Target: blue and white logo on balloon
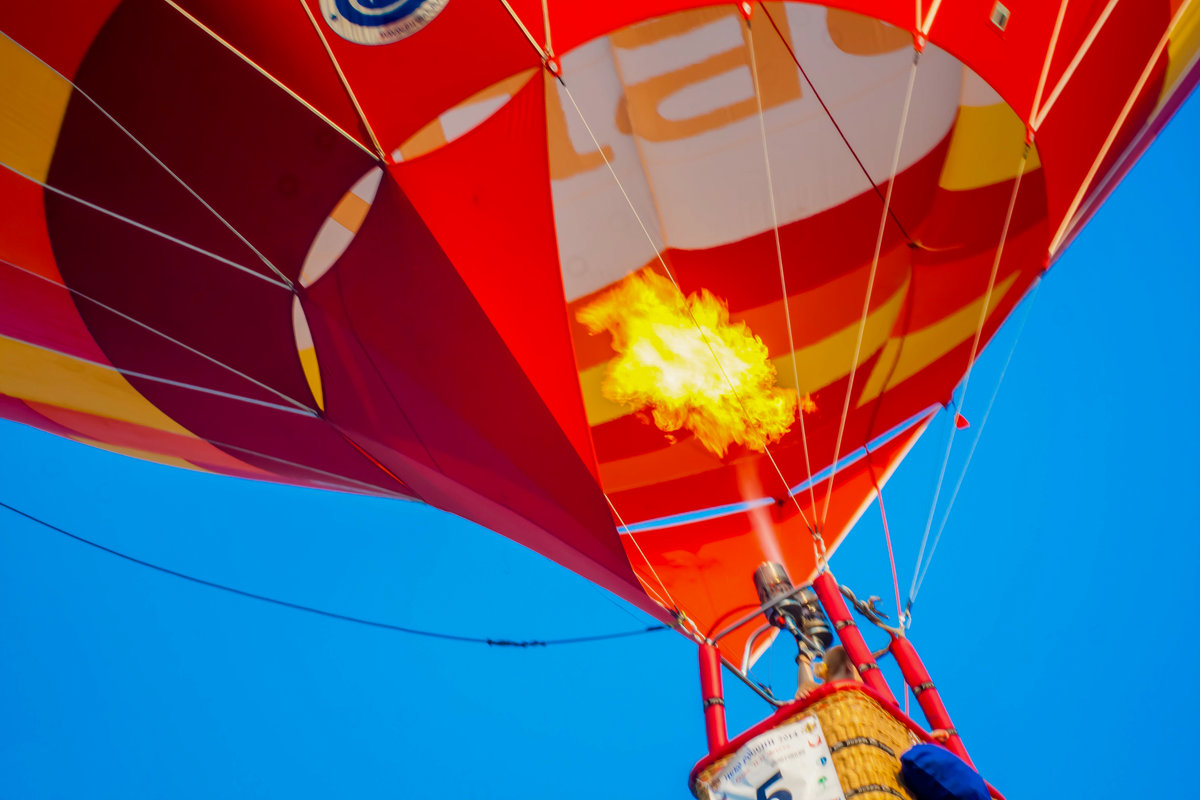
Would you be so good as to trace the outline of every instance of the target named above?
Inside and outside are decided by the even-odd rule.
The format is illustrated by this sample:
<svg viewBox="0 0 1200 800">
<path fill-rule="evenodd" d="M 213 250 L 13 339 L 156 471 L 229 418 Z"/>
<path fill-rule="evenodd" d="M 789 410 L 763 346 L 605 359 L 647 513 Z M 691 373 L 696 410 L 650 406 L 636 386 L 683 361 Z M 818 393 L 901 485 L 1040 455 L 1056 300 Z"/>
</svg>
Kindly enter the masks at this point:
<svg viewBox="0 0 1200 800">
<path fill-rule="evenodd" d="M 342 38 L 358 44 L 375 45 L 391 43 L 412 35 L 424 27 L 445 8 L 449 0 L 320 0 L 320 7 L 324 20 L 335 33 Z"/>
</svg>

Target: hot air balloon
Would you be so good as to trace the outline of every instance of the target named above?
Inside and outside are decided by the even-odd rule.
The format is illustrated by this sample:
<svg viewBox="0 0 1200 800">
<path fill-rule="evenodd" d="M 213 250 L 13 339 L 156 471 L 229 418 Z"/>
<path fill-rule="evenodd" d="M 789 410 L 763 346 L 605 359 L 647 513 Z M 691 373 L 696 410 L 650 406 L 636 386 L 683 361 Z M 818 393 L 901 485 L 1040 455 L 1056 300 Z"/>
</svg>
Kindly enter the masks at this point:
<svg viewBox="0 0 1200 800">
<path fill-rule="evenodd" d="M 750 576 L 763 560 L 782 562 L 799 584 L 817 574 L 940 409 L 964 398 L 979 353 L 1174 112 L 1196 80 L 1197 11 L 1186 2 L 887 4 L 610 4 L 603 9 L 537 2 L 261 3 L 250 9 L 214 1 L 158 2 L 67 3 L 53 28 L 33 8 L 2 9 L 0 171 L 0 412 L 9 419 L 130 455 L 240 477 L 420 501 L 481 524 L 580 574 L 689 636 L 704 640 L 736 610 L 760 605 Z M 736 667 L 754 659 L 759 643 L 746 629 L 722 638 L 714 654 Z"/>
</svg>

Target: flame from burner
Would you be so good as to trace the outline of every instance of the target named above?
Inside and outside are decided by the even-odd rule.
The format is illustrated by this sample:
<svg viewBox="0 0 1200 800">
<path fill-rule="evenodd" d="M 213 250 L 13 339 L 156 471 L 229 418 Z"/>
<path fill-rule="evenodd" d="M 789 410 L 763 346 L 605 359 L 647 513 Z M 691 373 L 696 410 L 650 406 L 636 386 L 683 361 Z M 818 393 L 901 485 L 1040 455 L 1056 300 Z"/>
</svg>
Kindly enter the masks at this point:
<svg viewBox="0 0 1200 800">
<path fill-rule="evenodd" d="M 705 289 L 685 297 L 671 281 L 647 268 L 631 276 L 578 312 L 578 319 L 593 334 L 609 331 L 617 356 L 610 362 L 601 389 L 605 397 L 634 411 L 650 410 L 658 428 L 668 433 L 687 428 L 710 451 L 722 458 L 734 443 L 759 452 L 786 435 L 796 418 L 798 403 L 796 391 L 776 386 L 777 373 L 764 343 L 742 322 L 730 322 L 727 304 Z"/>
</svg>

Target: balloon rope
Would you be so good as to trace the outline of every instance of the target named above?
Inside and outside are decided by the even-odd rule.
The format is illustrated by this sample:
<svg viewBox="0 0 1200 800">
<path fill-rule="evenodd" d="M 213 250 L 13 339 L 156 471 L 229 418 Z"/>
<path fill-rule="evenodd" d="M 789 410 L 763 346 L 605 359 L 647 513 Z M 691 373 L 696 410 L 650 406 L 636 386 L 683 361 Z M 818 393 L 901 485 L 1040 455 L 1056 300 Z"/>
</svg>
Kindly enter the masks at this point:
<svg viewBox="0 0 1200 800">
<path fill-rule="evenodd" d="M 901 612 L 900 590 L 892 540 L 890 534 L 890 529 L 880 486 L 869 453 L 866 460 L 870 477 L 877 497 L 885 540 L 893 584 L 896 612 L 899 620 Z M 909 712 L 909 695 L 907 689 L 907 682 L 904 682 L 901 693 L 904 698 L 904 712 L 907 716 Z"/>
<path fill-rule="evenodd" d="M 1062 74 L 1044 105 L 1039 105 L 1039 100 L 1035 97 L 1034 109 L 1034 129 L 1039 128 L 1089 50 L 1117 4 L 1118 0 L 1110 0 Z"/>
<path fill-rule="evenodd" d="M 524 23 L 520 19 L 512 7 L 507 0 L 500 0 L 500 1 L 514 22 L 519 28 L 534 49 L 544 63 L 548 58 L 548 53 L 538 43 Z M 549 31 L 548 14 L 545 18 L 547 41 L 549 36 Z"/>
<path fill-rule="evenodd" d="M 1039 125 L 1039 109 L 1052 60 L 1056 49 L 1069 0 L 1061 0 L 1059 10 L 1051 36 L 1031 107 L 1031 116 L 1032 122 L 1027 126 L 1031 131 L 1035 131 Z M 1076 55 L 1076 59 L 1080 59 L 1090 45 L 1090 41 L 1086 41 Z M 1101 26 L 1115 4 L 1114 0 L 1101 16 Z M 1074 60 L 1064 73 L 1063 79 L 1073 71 L 1078 62 Z M 1057 88 L 1046 106 L 1053 105 L 1058 93 Z M 1094 26 L 1092 33 L 1098 32 L 1099 28 Z M 1061 79 L 1057 87 L 1064 85 Z"/>
<path fill-rule="evenodd" d="M 386 162 L 388 158 L 373 130 L 367 117 L 353 89 L 324 33 L 313 14 L 308 2 L 301 0 L 301 4 L 321 42 L 326 53 L 339 78 L 340 83 L 354 108 L 360 123 L 369 136 L 378 158 L 382 162 Z"/>
<path fill-rule="evenodd" d="M 361 487 L 359 493 L 384 498 L 409 502 L 423 502 L 410 494 L 403 494 L 385 489 L 378 485 L 324 470 L 316 467 L 225 442 L 205 437 L 205 441 L 221 449 L 235 451 L 326 477 L 332 481 L 321 485 L 344 491 L 343 483 Z"/>
<path fill-rule="evenodd" d="M 281 282 L 255 269 L 248 267 L 147 225 L 115 212 L 53 186 L 24 173 L 1 161 L 0 166 L 28 181 L 37 184 L 46 190 L 125 223 L 210 258 L 272 285 L 291 291 L 290 284 Z"/>
<path fill-rule="evenodd" d="M 250 404 L 298 415 L 313 417 L 319 416 L 316 411 L 303 407 L 299 408 L 277 404 L 267 401 L 226 392 L 206 387 L 144 373 L 89 359 L 47 346 L 2 333 L 0 339 L 14 342 L 108 371 L 115 372 L 124 376 L 132 377 Z"/>
<path fill-rule="evenodd" d="M 72 294 L 144 329 L 183 349 L 200 357 L 293 405 L 308 414 L 317 415 L 317 411 L 273 387 L 261 382 L 214 357 L 183 342 L 160 330 L 104 303 L 75 288 L 55 281 L 43 275 L 4 259 L 0 259 L 0 264 L 61 289 L 65 289 Z"/>
<path fill-rule="evenodd" d="M 890 208 L 890 203 L 898 171 L 902 145 L 920 58 L 920 52 L 915 52 L 910 71 L 891 166 L 889 179 L 874 249 L 863 306 L 850 368 L 843 408 L 841 413 L 820 525 L 820 529 L 824 529 L 830 506 L 845 426 L 848 417 L 856 373 L 869 312 L 871 299 Z"/>
<path fill-rule="evenodd" d="M 917 19 L 919 22 L 919 32 L 923 37 L 927 37 L 941 4 L 941 0 L 933 0 L 928 13 L 922 20 L 920 12 L 920 5 L 918 2 L 918 12 Z"/>
<path fill-rule="evenodd" d="M 0 507 L 71 539 L 126 561 L 176 578 L 250 599 L 345 622 L 421 637 L 491 646 L 524 648 L 583 643 L 635 636 L 670 629 L 665 625 L 655 625 L 636 630 L 590 636 L 542 640 L 517 640 L 474 637 L 417 629 L 346 615 L 259 594 L 207 580 L 140 559 L 70 532 L 0 500 Z"/>
<path fill-rule="evenodd" d="M 970 448 L 965 462 L 960 472 L 926 559 L 923 566 L 919 560 L 914 569 L 914 574 L 917 578 L 910 602 L 914 602 L 923 584 L 953 507 L 989 418 L 1001 385 L 1004 379 L 1028 319 L 1041 284 L 1040 276 L 1034 283 L 1024 301 L 1025 307 L 1023 315 L 996 383 L 975 437 Z"/>
<path fill-rule="evenodd" d="M 665 599 L 647 582 L 643 581 L 642 585 L 654 598 L 659 604 L 676 614 L 681 620 L 687 619 L 690 623 L 690 619 L 671 595 L 669 590 L 644 552 L 633 533 L 629 529 L 610 497 L 605 491 L 604 496 L 613 514 L 617 519 L 624 535 L 628 537 L 640 554 L 651 574 L 658 583 L 665 595 Z"/>
<path fill-rule="evenodd" d="M 570 101 L 583 125 L 634 216 L 647 240 L 655 252 L 657 260 L 676 289 L 682 294 L 682 289 L 673 271 L 665 260 L 662 249 L 654 239 L 628 193 L 569 88 L 560 78 L 562 89 Z M 753 422 L 753 418 L 715 351 L 708 336 L 691 311 L 685 304 L 684 308 L 699 333 L 721 374 L 748 420 Z M 815 537 L 819 535 L 817 530 L 810 521 L 797 500 L 790 490 L 791 485 L 784 476 L 769 447 L 764 444 L 764 452 L 784 486 L 784 492 L 791 498 L 810 533 Z M 824 558 L 824 546 L 819 546 L 818 561 Z"/>
<path fill-rule="evenodd" d="M 307 109 L 352 144 L 372 158 L 376 158 L 377 154 L 319 110 L 235 47 L 178 5 L 174 0 L 164 0 L 167 4 L 178 12 L 186 19 L 236 56 Z"/>
<path fill-rule="evenodd" d="M 1030 146 L 1025 144 L 1008 204 L 999 242 L 996 250 L 971 347 L 967 365 L 958 402 L 958 409 L 964 408 L 970 379 L 990 307 L 990 303 L 999 267 L 1004 250 L 1018 193 L 1028 161 Z M 951 426 L 928 517 L 917 558 L 917 565 L 921 564 L 929 538 L 957 427 L 956 423 Z M 919 574 L 915 571 L 909 591 L 907 606 L 911 608 L 918 585 Z"/>
<path fill-rule="evenodd" d="M 771 14 L 767 5 L 760 0 L 760 8 L 771 25 L 815 98 L 868 182 L 881 201 L 885 203 L 885 195 L 871 176 L 866 167 L 817 89 L 798 58 L 791 44 Z M 905 229 L 895 213 L 889 210 L 889 215 L 893 223 L 908 242 L 914 241 Z"/>
<path fill-rule="evenodd" d="M 806 477 L 811 506 L 815 511 L 817 507 L 809 446 L 807 440 L 803 406 L 801 402 L 801 389 L 790 307 L 790 296 L 788 292 L 782 252 L 779 221 L 769 154 L 759 72 L 754 37 L 746 21 L 747 38 L 754 83 L 767 184 L 767 191 L 770 203 L 777 261 L 788 339 L 788 345 L 798 403 L 797 412 L 805 461 Z M 819 528 L 815 533 L 820 536 Z"/>
<path fill-rule="evenodd" d="M 1068 230 L 1075 221 L 1074 217 L 1097 174 L 1147 82 L 1152 75 L 1162 53 L 1175 29 L 1191 4 L 1191 0 L 1184 0 L 1176 11 L 1119 114 L 1080 187 L 1051 242 L 1049 250 L 1051 257 L 1055 255 L 1067 234 Z"/>
<path fill-rule="evenodd" d="M 293 282 L 282 272 L 223 216 L 156 155 L 140 140 L 90 95 L 75 83 L 52 66 L 7 35 L 0 33 L 29 56 L 41 63 L 43 67 L 55 73 L 58 77 L 71 86 L 74 93 L 82 97 L 111 122 L 185 190 L 211 213 L 228 230 L 259 258 L 282 281 L 290 287 Z"/>
</svg>

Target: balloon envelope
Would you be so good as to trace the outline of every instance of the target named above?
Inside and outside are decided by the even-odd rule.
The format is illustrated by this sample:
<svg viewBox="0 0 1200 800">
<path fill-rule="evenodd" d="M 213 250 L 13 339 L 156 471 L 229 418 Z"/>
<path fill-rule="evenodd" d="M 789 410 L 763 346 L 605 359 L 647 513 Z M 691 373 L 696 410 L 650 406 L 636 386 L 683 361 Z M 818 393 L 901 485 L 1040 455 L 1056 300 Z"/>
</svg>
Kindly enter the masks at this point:
<svg viewBox="0 0 1200 800">
<path fill-rule="evenodd" d="M 79 441 L 192 469 L 423 501 L 485 525 L 550 557 L 666 620 L 681 612 L 703 631 L 755 597 L 748 576 L 764 557 L 784 561 L 798 580 L 815 568 L 812 528 L 835 548 L 966 373 L 972 359 L 1195 85 L 1200 10 L 1177 2 L 1073 6 L 1026 2 L 903 6 L 866 0 L 829 6 L 768 2 L 745 19 L 736 6 L 677 2 L 510 4 L 428 0 L 395 6 L 273 0 L 248 7 L 209 0 L 61 3 L 53 27 L 35 7 L 0 9 L 0 109 L 0 414 Z M 667 402 L 667 363 L 716 367 L 715 391 L 693 387 Z M 741 374 L 716 343 L 760 354 L 758 392 L 723 386 Z M 652 372 L 640 389 L 615 388 L 628 356 Z M 624 293 L 636 278 L 663 291 L 635 304 Z M 636 316 L 642 306 L 670 309 L 676 320 Z M 516 20 L 555 58 L 548 69 Z M 769 431 L 757 400 L 784 419 Z M 652 338 L 670 327 L 690 345 Z"/>
</svg>

